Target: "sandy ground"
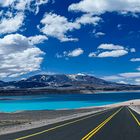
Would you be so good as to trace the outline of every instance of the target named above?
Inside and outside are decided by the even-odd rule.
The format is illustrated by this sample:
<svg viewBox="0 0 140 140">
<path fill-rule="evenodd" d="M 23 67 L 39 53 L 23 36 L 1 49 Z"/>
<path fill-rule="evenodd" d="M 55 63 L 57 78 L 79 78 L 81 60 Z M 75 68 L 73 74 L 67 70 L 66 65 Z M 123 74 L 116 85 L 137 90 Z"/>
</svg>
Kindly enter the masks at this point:
<svg viewBox="0 0 140 140">
<path fill-rule="evenodd" d="M 56 110 L 51 111 L 47 110 L 41 111 L 28 111 L 13 113 L 0 113 L 0 135 L 25 130 L 51 124 L 67 120 L 83 116 L 91 114 L 108 109 L 108 107 L 95 107 L 91 108 L 82 109 L 68 110 Z"/>
<path fill-rule="evenodd" d="M 108 105 L 100 107 L 92 107 L 79 109 L 71 110 L 57 110 L 53 111 L 49 110 L 39 111 L 27 111 L 12 113 L 0 113 L 0 135 L 8 133 L 10 133 L 25 130 L 51 124 L 79 117 L 95 113 L 100 111 L 117 107 L 122 106 L 129 106 L 134 110 L 140 113 L 140 100 L 132 100 L 130 101 L 125 102 L 109 105 Z"/>
<path fill-rule="evenodd" d="M 139 106 L 140 104 L 140 99 L 136 99 L 138 100 L 132 100 L 124 102 L 114 104 L 103 106 L 104 107 L 112 107 L 125 106 Z"/>
<path fill-rule="evenodd" d="M 134 105 L 129 107 L 132 109 L 139 114 L 140 114 L 140 105 L 135 105 L 137 106 Z"/>
<path fill-rule="evenodd" d="M 121 103 L 114 104 L 112 105 L 108 105 L 104 107 L 113 107 L 124 106 L 128 106 L 132 109 L 139 114 L 140 114 L 140 99 L 136 99 L 138 100 L 132 100 Z"/>
</svg>

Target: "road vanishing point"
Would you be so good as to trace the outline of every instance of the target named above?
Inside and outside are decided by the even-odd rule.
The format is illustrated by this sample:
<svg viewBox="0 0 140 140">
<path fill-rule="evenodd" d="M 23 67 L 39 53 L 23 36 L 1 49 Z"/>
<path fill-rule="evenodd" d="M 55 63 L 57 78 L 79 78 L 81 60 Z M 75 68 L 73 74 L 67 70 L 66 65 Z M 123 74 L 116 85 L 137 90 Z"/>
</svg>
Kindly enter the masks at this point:
<svg viewBox="0 0 140 140">
<path fill-rule="evenodd" d="M 0 140 L 140 140 L 140 115 L 135 112 L 128 107 L 120 107 L 118 108 L 111 109 L 104 111 L 103 111 L 89 115 L 57 123 L 41 127 L 23 131 L 5 135 L 0 135 Z"/>
</svg>

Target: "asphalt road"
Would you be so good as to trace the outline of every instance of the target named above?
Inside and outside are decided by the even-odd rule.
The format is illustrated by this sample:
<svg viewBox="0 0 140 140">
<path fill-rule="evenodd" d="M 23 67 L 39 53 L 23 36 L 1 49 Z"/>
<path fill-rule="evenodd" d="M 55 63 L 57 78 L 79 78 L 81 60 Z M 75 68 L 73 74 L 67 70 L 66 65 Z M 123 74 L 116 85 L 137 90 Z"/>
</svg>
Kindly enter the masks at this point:
<svg viewBox="0 0 140 140">
<path fill-rule="evenodd" d="M 121 108 L 117 108 L 110 110 L 101 112 L 83 117 L 62 122 L 51 125 L 38 128 L 20 132 L 15 133 L 11 134 L 5 135 L 0 136 L 0 140 L 93 140 L 91 139 L 98 140 L 140 140 L 140 115 L 133 111 L 127 107 L 119 107 Z"/>
</svg>

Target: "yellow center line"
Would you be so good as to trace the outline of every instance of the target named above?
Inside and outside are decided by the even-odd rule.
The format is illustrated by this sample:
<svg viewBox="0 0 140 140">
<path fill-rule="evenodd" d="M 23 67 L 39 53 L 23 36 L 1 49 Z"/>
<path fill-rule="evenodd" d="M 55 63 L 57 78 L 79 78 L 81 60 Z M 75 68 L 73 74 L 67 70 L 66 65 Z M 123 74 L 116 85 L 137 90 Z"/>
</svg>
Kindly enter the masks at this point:
<svg viewBox="0 0 140 140">
<path fill-rule="evenodd" d="M 21 140 L 29 138 L 35 136 L 48 132 L 56 129 L 59 128 L 72 124 L 73 124 L 80 121 L 90 118 L 94 116 L 96 116 L 104 113 L 108 111 L 109 110 L 105 110 L 105 111 L 97 113 L 98 114 L 95 114 L 82 118 L 76 120 L 66 123 L 53 127 L 39 132 L 35 133 L 25 136 L 18 138 L 14 139 L 17 140 Z"/>
<path fill-rule="evenodd" d="M 121 112 L 119 111 L 123 108 L 121 108 L 118 110 L 104 121 L 90 132 L 80 140 L 88 140 L 96 134 L 103 126 L 107 123 L 119 112 Z"/>
<path fill-rule="evenodd" d="M 140 126 L 140 123 L 136 116 L 135 116 L 129 108 L 127 108 L 132 116 L 139 126 Z"/>
</svg>

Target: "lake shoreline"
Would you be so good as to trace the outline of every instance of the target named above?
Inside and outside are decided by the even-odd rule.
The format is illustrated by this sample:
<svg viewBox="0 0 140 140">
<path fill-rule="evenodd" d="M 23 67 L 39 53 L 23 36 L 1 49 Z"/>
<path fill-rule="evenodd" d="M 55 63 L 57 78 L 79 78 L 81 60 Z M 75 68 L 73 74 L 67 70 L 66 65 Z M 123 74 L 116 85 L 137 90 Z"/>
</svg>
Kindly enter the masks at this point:
<svg viewBox="0 0 140 140">
<path fill-rule="evenodd" d="M 87 90 L 89 91 L 85 90 L 87 91 L 85 91 L 84 89 L 84 92 L 80 91 L 82 92 L 77 91 L 79 92 L 71 92 L 73 93 L 69 92 L 67 92 L 63 91 L 65 92 L 62 92 L 58 93 L 60 92 L 56 93 L 58 92 L 52 93 L 47 92 L 45 93 L 41 93 L 33 94 L 34 93 L 19 94 L 21 93 L 17 94 L 19 93 L 14 94 L 10 93 L 10 94 L 5 93 L 7 94 L 2 93 L 2 95 L 0 92 L 0 100 L 4 100 L 8 98 L 1 98 L 3 97 L 7 97 L 10 96 L 8 97 L 12 96 L 10 97 L 15 96 L 31 96 L 46 95 L 64 95 L 75 94 L 79 95 L 78 94 L 80 95 L 85 94 L 100 94 L 113 93 L 118 92 L 119 93 L 124 92 L 122 93 L 126 92 L 124 93 L 136 92 L 134 93 L 140 92 L 140 90 L 123 90 L 117 91 L 119 90 L 115 90 L 109 91 L 111 90 L 107 91 L 101 90 L 95 90 L 94 92 L 92 91 Z M 10 98 L 9 98 L 9 100 L 14 100 Z M 5 91 L 6 93 L 6 90 Z"/>
<path fill-rule="evenodd" d="M 140 92 L 129 92 L 125 91 L 127 92 L 118 92 L 104 93 L 88 94 L 79 94 L 81 93 L 75 94 L 49 94 L 43 95 L 45 94 L 39 95 L 35 95 L 37 96 L 32 95 L 28 96 L 1 96 L 0 99 L 0 112 L 11 113 L 18 112 L 22 112 L 25 110 L 29 111 L 38 110 L 65 110 L 65 109 L 69 110 L 74 109 L 78 109 L 92 107 L 99 107 L 106 106 L 112 104 L 116 104 L 122 102 L 138 99 L 140 99 Z"/>
<path fill-rule="evenodd" d="M 121 90 L 123 89 L 116 89 L 118 90 L 114 89 L 107 90 L 87 89 L 2 89 L 4 90 L 0 89 L 0 97 L 5 96 L 25 96 L 30 95 L 28 96 L 33 95 L 41 95 L 56 94 L 61 94 L 59 95 L 64 94 L 90 94 L 105 93 L 120 92 L 140 92 L 140 89 L 131 89 L 125 90 L 127 89 Z"/>
</svg>

